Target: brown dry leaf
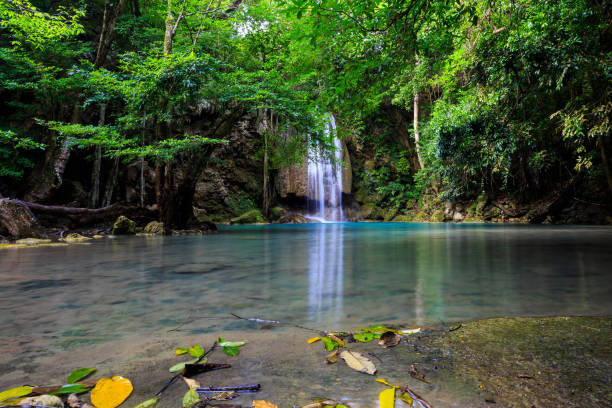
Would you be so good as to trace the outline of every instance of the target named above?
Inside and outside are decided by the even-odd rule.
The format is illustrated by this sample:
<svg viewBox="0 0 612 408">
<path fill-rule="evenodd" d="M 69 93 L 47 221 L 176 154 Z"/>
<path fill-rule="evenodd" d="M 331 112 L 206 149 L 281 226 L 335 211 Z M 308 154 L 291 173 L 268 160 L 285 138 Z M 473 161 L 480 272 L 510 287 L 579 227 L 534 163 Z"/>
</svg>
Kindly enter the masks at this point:
<svg viewBox="0 0 612 408">
<path fill-rule="evenodd" d="M 185 382 L 189 389 L 194 389 L 201 387 L 201 386 L 200 382 L 196 380 L 191 378 L 181 377 L 184 382 Z"/>
<path fill-rule="evenodd" d="M 363 354 L 346 350 L 340 353 L 340 357 L 344 359 L 348 366 L 357 371 L 371 375 L 375 374 L 377 370 L 375 366 L 372 361 L 362 355 Z"/>
<path fill-rule="evenodd" d="M 428 383 L 430 382 L 425 379 L 425 375 L 420 372 L 417 368 L 415 364 L 411 364 L 409 371 L 409 372 L 411 376 L 412 377 L 423 382 Z"/>
<path fill-rule="evenodd" d="M 253 406 L 253 408 L 279 408 L 278 406 L 270 402 L 263 400 L 253 400 L 252 404 Z"/>
<path fill-rule="evenodd" d="M 378 341 L 379 345 L 385 348 L 393 347 L 397 345 L 400 341 L 400 336 L 396 334 L 397 333 L 390 331 L 386 331 L 388 332 L 383 333 Z"/>
<path fill-rule="evenodd" d="M 313 403 L 300 407 L 301 408 L 322 408 L 326 406 L 334 406 L 338 405 L 338 402 L 331 400 L 322 400 L 324 401 L 314 402 Z"/>
<path fill-rule="evenodd" d="M 339 350 L 337 349 L 336 348 L 333 352 L 329 353 L 326 357 L 326 363 L 328 364 L 332 364 L 336 363 L 339 359 L 340 358 L 338 354 L 339 354 Z"/>
</svg>

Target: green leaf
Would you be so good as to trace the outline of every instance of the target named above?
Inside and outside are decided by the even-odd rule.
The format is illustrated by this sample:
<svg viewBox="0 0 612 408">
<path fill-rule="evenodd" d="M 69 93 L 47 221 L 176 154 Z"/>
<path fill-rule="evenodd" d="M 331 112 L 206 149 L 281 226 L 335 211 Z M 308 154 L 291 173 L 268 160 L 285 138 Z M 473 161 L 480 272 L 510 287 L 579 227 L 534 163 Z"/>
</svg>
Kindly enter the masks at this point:
<svg viewBox="0 0 612 408">
<path fill-rule="evenodd" d="M 179 363 L 176 364 L 169 369 L 169 371 L 173 373 L 182 371 L 184 368 L 186 364 L 193 364 L 197 362 L 198 360 L 198 358 L 196 358 L 196 359 Z"/>
<path fill-rule="evenodd" d="M 222 338 L 219 338 L 218 342 L 219 346 L 226 347 L 240 347 L 246 344 L 246 341 L 237 341 L 231 342 L 233 341 L 228 341 Z"/>
<path fill-rule="evenodd" d="M 373 340 L 374 340 L 375 337 L 373 333 L 366 332 L 362 333 L 358 333 L 353 335 L 354 339 L 363 342 L 369 342 Z"/>
<path fill-rule="evenodd" d="M 200 398 L 198 394 L 195 390 L 191 389 L 184 395 L 182 402 L 182 404 L 183 408 L 189 408 L 196 404 L 196 403 L 200 402 Z"/>
<path fill-rule="evenodd" d="M 4 401 L 17 398 L 22 397 L 29 395 L 32 391 L 32 387 L 28 386 L 23 386 L 21 387 L 14 388 L 0 392 L 0 403 Z"/>
<path fill-rule="evenodd" d="M 66 384 L 56 391 L 51 393 L 51 395 L 68 395 L 74 393 L 74 394 L 78 394 L 83 393 L 88 391 L 92 388 L 91 387 L 87 387 L 81 384 Z"/>
<path fill-rule="evenodd" d="M 189 348 L 188 353 L 195 358 L 198 358 L 204 355 L 204 351 L 201 345 L 196 344 Z"/>
<path fill-rule="evenodd" d="M 92 373 L 96 371 L 96 368 L 80 368 L 75 370 L 68 376 L 67 381 L 70 385 L 77 382 L 82 379 L 86 378 L 88 376 Z"/>
<path fill-rule="evenodd" d="M 186 348 L 177 348 L 175 351 L 176 355 L 181 355 L 186 353 L 190 350 Z"/>
<path fill-rule="evenodd" d="M 223 352 L 231 356 L 237 356 L 239 353 L 239 349 L 236 347 L 228 346 L 224 346 L 223 348 Z"/>
<path fill-rule="evenodd" d="M 325 348 L 327 351 L 331 351 L 339 345 L 338 343 L 328 337 L 322 337 L 321 340 L 324 344 Z"/>
<path fill-rule="evenodd" d="M 156 406 L 159 401 L 159 397 L 155 397 L 141 403 L 134 407 L 135 408 L 152 408 Z"/>
</svg>

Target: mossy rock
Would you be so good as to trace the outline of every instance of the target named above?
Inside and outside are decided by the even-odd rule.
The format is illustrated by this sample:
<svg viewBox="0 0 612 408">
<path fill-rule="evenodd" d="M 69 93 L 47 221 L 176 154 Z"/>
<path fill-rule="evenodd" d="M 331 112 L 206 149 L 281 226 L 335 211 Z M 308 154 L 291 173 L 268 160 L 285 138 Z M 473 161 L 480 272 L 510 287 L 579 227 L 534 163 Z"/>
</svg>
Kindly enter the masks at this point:
<svg viewBox="0 0 612 408">
<path fill-rule="evenodd" d="M 22 238 L 24 239 L 20 239 L 15 242 L 16 244 L 31 245 L 37 245 L 46 243 L 50 243 L 51 241 L 50 239 L 30 238 Z"/>
<path fill-rule="evenodd" d="M 156 221 L 152 221 L 146 225 L 144 229 L 144 233 L 149 234 L 164 234 L 165 230 L 164 228 L 164 224 L 161 222 Z"/>
<path fill-rule="evenodd" d="M 263 216 L 260 211 L 255 209 L 256 210 L 251 210 L 246 212 L 238 217 L 231 219 L 230 222 L 232 224 L 249 224 L 264 223 L 265 221 Z"/>
<path fill-rule="evenodd" d="M 443 209 L 435 209 L 432 214 L 431 217 L 431 221 L 434 222 L 444 222 L 445 218 L 445 214 Z"/>
<path fill-rule="evenodd" d="M 390 221 L 397 215 L 398 211 L 399 210 L 395 207 L 391 207 L 383 211 L 383 220 L 386 221 Z"/>
<path fill-rule="evenodd" d="M 131 220 L 124 216 L 119 216 L 113 226 L 112 233 L 114 235 L 134 235 L 136 232 L 136 226 L 135 222 Z"/>
<path fill-rule="evenodd" d="M 92 239 L 88 237 L 86 237 L 77 233 L 70 233 L 64 238 L 62 240 L 69 243 L 80 242 L 86 241 Z"/>
<path fill-rule="evenodd" d="M 274 221 L 278 220 L 287 214 L 287 212 L 283 207 L 277 206 L 278 207 L 274 207 L 270 208 L 269 213 L 269 220 Z"/>
<path fill-rule="evenodd" d="M 397 215 L 391 220 L 394 222 L 410 222 L 414 220 L 413 215 L 407 214 L 399 214 L 401 215 Z"/>
</svg>

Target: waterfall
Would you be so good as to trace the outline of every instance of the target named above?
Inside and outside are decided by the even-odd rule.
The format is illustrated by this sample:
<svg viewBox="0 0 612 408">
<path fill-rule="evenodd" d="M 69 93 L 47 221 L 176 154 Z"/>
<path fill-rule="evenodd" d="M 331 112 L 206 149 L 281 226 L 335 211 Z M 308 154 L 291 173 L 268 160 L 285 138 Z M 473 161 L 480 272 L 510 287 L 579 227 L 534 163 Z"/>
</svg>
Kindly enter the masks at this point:
<svg viewBox="0 0 612 408">
<path fill-rule="evenodd" d="M 342 208 L 342 167 L 341 163 L 343 150 L 341 141 L 334 134 L 334 144 L 335 148 L 333 161 L 328 157 L 318 144 L 310 149 L 308 159 L 307 209 L 310 218 L 323 222 L 336 222 L 345 220 Z M 334 116 L 330 114 L 327 118 L 327 122 L 324 130 L 325 136 L 329 137 L 332 133 L 335 134 L 336 126 Z"/>
</svg>

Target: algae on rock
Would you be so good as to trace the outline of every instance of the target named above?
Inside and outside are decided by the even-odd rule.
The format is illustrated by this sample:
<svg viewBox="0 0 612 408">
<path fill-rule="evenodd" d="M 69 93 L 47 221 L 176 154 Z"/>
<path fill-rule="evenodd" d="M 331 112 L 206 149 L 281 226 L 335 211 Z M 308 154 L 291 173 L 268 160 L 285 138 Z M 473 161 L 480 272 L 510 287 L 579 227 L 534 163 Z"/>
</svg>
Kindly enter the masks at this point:
<svg viewBox="0 0 612 408">
<path fill-rule="evenodd" d="M 230 224 L 249 224 L 264 223 L 265 219 L 260 211 L 256 209 L 246 212 L 238 217 L 230 219 Z"/>
<path fill-rule="evenodd" d="M 136 232 L 136 226 L 135 222 L 131 220 L 124 216 L 119 216 L 115 222 L 113 226 L 112 233 L 114 235 L 134 235 Z"/>
</svg>

